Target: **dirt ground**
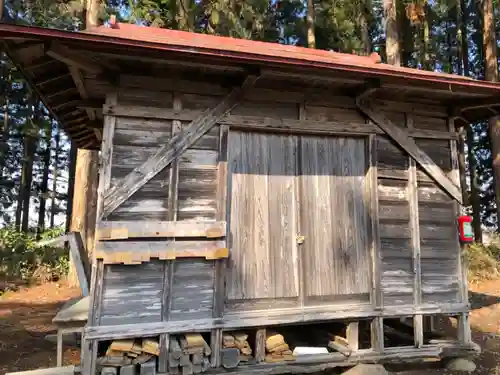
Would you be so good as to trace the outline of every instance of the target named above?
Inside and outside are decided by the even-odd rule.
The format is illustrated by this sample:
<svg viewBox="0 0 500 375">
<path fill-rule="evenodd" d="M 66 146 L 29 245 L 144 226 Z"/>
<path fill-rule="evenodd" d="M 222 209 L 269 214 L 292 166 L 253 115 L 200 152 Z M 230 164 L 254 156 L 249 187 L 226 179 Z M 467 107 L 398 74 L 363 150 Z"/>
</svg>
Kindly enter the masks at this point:
<svg viewBox="0 0 500 375">
<path fill-rule="evenodd" d="M 0 296 L 0 375 L 9 372 L 56 366 L 56 344 L 45 339 L 46 335 L 55 331 L 51 321 L 60 307 L 69 299 L 79 295 L 79 290 L 70 288 L 62 283 L 50 283 L 42 285 L 29 287 L 23 287 L 14 292 L 8 292 Z M 482 346 L 483 352 L 480 357 L 476 359 L 477 368 L 473 375 L 500 375 L 500 280 L 481 283 L 470 287 L 471 304 L 473 309 L 470 319 L 473 330 L 473 340 Z M 397 375 L 442 375 L 447 373 L 441 369 L 419 369 L 403 371 Z M 66 347 L 64 354 L 64 364 L 79 364 L 79 352 L 77 348 Z"/>
</svg>

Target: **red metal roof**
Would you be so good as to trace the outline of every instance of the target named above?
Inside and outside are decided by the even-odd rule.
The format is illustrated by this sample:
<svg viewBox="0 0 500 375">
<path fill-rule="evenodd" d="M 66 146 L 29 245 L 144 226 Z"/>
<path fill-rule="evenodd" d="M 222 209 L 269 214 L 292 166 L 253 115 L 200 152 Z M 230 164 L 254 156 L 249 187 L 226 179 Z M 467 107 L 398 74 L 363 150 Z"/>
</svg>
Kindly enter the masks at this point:
<svg viewBox="0 0 500 375">
<path fill-rule="evenodd" d="M 439 83 L 451 92 L 459 91 L 465 91 L 465 87 L 469 87 L 488 91 L 489 95 L 496 95 L 500 93 L 500 84 L 477 80 L 452 74 L 432 72 L 383 64 L 376 53 L 369 56 L 359 56 L 335 52 L 278 44 L 202 34 L 121 23 L 117 23 L 112 27 L 101 26 L 82 32 L 72 32 L 52 29 L 6 24 L 0 24 L 0 38 L 7 38 L 56 39 L 62 42 L 80 42 L 140 49 L 141 48 L 202 55 L 234 59 L 262 64 L 273 64 L 283 66 L 292 66 L 296 68 L 318 68 L 345 71 L 381 77 L 392 77 L 412 81 L 425 81 L 429 83 Z"/>
</svg>

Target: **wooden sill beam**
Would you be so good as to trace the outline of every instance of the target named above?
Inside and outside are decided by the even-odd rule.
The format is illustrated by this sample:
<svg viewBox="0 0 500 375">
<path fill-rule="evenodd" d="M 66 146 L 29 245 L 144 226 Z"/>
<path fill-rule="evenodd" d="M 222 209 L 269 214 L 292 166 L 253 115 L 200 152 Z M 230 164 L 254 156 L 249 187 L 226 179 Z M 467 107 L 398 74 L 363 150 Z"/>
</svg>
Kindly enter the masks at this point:
<svg viewBox="0 0 500 375">
<path fill-rule="evenodd" d="M 167 144 L 158 149 L 158 151 L 140 166 L 136 168 L 128 175 L 109 190 L 105 196 L 103 208 L 103 217 L 106 217 L 161 171 L 168 166 L 171 162 L 179 157 L 218 122 L 223 117 L 240 102 L 247 90 L 254 86 L 259 76 L 249 75 L 243 84 L 229 93 L 215 108 L 206 110 L 196 119 L 192 121 L 186 128 L 186 130 L 173 136 Z"/>
<path fill-rule="evenodd" d="M 392 139 L 416 161 L 448 194 L 462 205 L 462 196 L 460 188 L 453 183 L 439 166 L 420 148 L 417 145 L 406 130 L 394 124 L 381 112 L 373 108 L 372 103 L 365 98 L 357 98 L 356 103 L 360 111 L 364 114 L 377 125 Z"/>
<path fill-rule="evenodd" d="M 472 99 L 464 101 L 456 102 L 451 105 L 455 108 L 458 108 L 461 113 L 465 112 L 468 110 L 486 108 L 488 108 L 496 106 L 500 107 L 500 97 L 490 97 L 488 98 Z"/>
<path fill-rule="evenodd" d="M 62 62 L 71 67 L 85 71 L 92 74 L 100 74 L 105 70 L 99 64 L 88 59 L 83 56 L 76 54 L 66 47 L 54 41 L 46 53 L 51 57 Z"/>
</svg>

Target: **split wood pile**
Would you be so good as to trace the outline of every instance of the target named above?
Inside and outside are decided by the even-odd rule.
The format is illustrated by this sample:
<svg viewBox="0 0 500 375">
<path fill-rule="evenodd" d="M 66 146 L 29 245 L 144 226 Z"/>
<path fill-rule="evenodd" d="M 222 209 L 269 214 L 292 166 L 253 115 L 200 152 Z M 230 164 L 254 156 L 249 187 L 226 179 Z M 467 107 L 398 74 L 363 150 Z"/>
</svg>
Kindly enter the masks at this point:
<svg viewBox="0 0 500 375">
<path fill-rule="evenodd" d="M 222 362 L 223 367 L 228 368 L 233 368 L 237 366 L 240 362 L 244 362 L 248 363 L 253 362 L 252 349 L 248 341 L 248 334 L 241 332 L 232 332 L 230 333 L 224 333 L 223 338 L 221 354 Z"/>
<path fill-rule="evenodd" d="M 197 374 L 205 372 L 210 368 L 210 357 L 212 352 L 210 347 L 201 334 L 192 333 L 190 334 L 186 334 L 175 337 L 175 336 L 170 337 L 168 365 L 170 374 L 179 374 L 186 375 Z"/>
<path fill-rule="evenodd" d="M 295 357 L 290 349 L 290 348 L 283 335 L 279 333 L 270 331 L 266 333 L 266 337 L 265 348 L 266 349 L 265 362 L 273 363 L 274 362 L 290 361 L 294 361 Z"/>
<path fill-rule="evenodd" d="M 135 375 L 140 373 L 142 375 L 155 375 L 156 371 L 157 361 L 159 354 L 159 344 L 156 339 L 148 338 L 140 340 L 115 340 L 108 347 L 104 356 L 98 358 L 98 365 L 102 367 L 101 375 L 117 375 L 119 370 L 119 375 Z"/>
</svg>

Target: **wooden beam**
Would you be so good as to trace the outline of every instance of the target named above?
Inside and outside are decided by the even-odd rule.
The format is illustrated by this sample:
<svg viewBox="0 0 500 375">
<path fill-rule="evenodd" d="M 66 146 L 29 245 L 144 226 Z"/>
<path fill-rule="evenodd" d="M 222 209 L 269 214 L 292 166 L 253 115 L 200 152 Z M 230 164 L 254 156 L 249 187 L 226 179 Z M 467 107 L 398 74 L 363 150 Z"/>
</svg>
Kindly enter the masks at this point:
<svg viewBox="0 0 500 375">
<path fill-rule="evenodd" d="M 226 234 L 226 221 L 220 221 L 213 222 L 207 221 L 103 221 L 98 223 L 97 227 L 96 236 L 96 240 L 111 240 L 135 238 L 152 238 L 185 237 L 218 238 L 223 238 Z"/>
<path fill-rule="evenodd" d="M 368 135 L 373 133 L 378 134 L 384 134 L 386 133 L 374 124 L 364 124 L 359 122 L 331 121 L 280 119 L 258 116 L 247 116 L 229 115 L 220 119 L 219 124 L 229 126 L 236 129 L 254 129 L 302 132 L 309 133 L 338 134 L 351 134 Z M 113 115 L 122 117 L 148 118 L 169 120 L 192 121 L 200 116 L 201 111 L 191 110 L 183 110 L 183 111 L 141 106 L 125 106 L 121 105 L 113 106 L 103 105 L 103 115 Z M 411 137 L 418 138 L 441 139 L 457 139 L 456 133 L 432 130 L 415 129 L 409 133 Z"/>
<path fill-rule="evenodd" d="M 74 83 L 80 96 L 83 100 L 88 100 L 89 96 L 87 91 L 85 87 L 83 75 L 82 75 L 80 70 L 76 67 L 70 65 L 69 70 L 71 75 Z M 94 110 L 90 108 L 85 108 L 85 111 L 90 120 L 95 120 L 96 117 L 95 110 Z"/>
<path fill-rule="evenodd" d="M 48 77 L 43 78 L 34 82 L 36 86 L 41 86 L 46 84 L 60 79 L 69 77 L 69 73 L 67 72 L 63 72 L 65 73 L 54 75 L 52 75 Z"/>
<path fill-rule="evenodd" d="M 490 97 L 486 98 L 481 98 L 469 99 L 453 103 L 453 108 L 458 108 L 461 113 L 465 112 L 468 110 L 476 109 L 487 108 L 495 106 L 500 106 L 500 97 Z"/>
<path fill-rule="evenodd" d="M 367 117 L 377 125 L 418 163 L 449 195 L 461 204 L 462 202 L 462 197 L 460 189 L 451 181 L 443 171 L 424 151 L 419 148 L 415 142 L 404 129 L 395 125 L 382 113 L 373 108 L 371 103 L 366 100 L 356 100 L 357 106 Z"/>
<path fill-rule="evenodd" d="M 53 42 L 50 47 L 46 54 L 53 58 L 62 62 L 71 67 L 85 71 L 92 74 L 98 74 L 102 73 L 104 69 L 99 64 L 88 59 L 83 56 L 76 54 L 66 47 L 56 42 Z"/>
<path fill-rule="evenodd" d="M 255 85 L 258 76 L 250 75 L 245 80 L 242 86 L 235 89 L 222 100 L 215 108 L 204 111 L 198 118 L 194 120 L 186 127 L 185 131 L 175 135 L 168 143 L 162 147 L 142 165 L 134 170 L 108 192 L 105 198 L 103 216 L 106 217 L 174 160 L 181 155 L 210 129 L 233 108 L 238 104 L 246 91 Z"/>
</svg>

